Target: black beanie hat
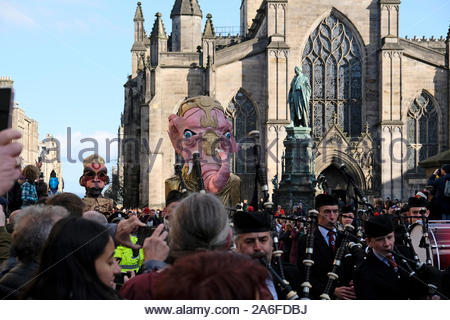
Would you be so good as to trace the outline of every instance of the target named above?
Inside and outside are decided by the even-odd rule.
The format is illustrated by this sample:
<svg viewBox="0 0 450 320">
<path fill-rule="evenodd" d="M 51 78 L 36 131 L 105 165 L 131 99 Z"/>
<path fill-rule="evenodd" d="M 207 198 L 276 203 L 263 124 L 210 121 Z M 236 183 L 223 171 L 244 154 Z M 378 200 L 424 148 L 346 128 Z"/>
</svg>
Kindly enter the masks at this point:
<svg viewBox="0 0 450 320">
<path fill-rule="evenodd" d="M 383 236 L 384 236 L 394 231 L 394 228 L 391 216 L 387 214 L 383 215 L 373 216 L 369 218 L 370 219 L 365 222 L 365 232 L 367 237 L 372 238 Z"/>
<path fill-rule="evenodd" d="M 265 232 L 271 230 L 272 220 L 270 214 L 266 212 L 247 212 L 239 211 L 234 214 L 233 219 L 234 228 L 235 234 L 251 233 L 256 232 Z"/>
<path fill-rule="evenodd" d="M 184 197 L 182 193 L 180 191 L 176 190 L 173 190 L 169 192 L 166 199 L 166 207 L 173 202 L 177 202 L 182 200 Z"/>
<path fill-rule="evenodd" d="M 318 210 L 323 206 L 333 205 L 337 205 L 338 203 L 337 199 L 330 195 L 324 194 L 320 194 L 316 196 L 315 201 L 315 209 Z"/>
<path fill-rule="evenodd" d="M 423 197 L 412 197 L 408 199 L 408 210 L 409 208 L 418 207 L 426 207 L 428 203 Z"/>
</svg>

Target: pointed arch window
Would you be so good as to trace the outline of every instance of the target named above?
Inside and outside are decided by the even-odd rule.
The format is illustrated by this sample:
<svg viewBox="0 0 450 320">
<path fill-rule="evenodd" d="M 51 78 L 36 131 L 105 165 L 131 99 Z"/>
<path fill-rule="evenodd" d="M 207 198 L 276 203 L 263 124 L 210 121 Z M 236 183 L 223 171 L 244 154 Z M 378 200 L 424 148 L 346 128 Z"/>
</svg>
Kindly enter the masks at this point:
<svg viewBox="0 0 450 320">
<path fill-rule="evenodd" d="M 319 138 L 333 125 L 333 115 L 337 113 L 338 124 L 351 136 L 359 136 L 362 129 L 362 115 L 361 111 L 362 101 L 362 60 L 360 51 L 355 34 L 333 13 L 324 19 L 309 37 L 303 53 L 302 60 L 303 73 L 307 75 L 311 81 L 312 93 L 310 104 L 311 126 L 314 137 Z"/>
<path fill-rule="evenodd" d="M 407 126 L 407 138 L 410 149 L 407 165 L 408 169 L 415 173 L 419 171 L 418 163 L 438 153 L 438 116 L 436 108 L 430 95 L 423 91 L 412 103 L 408 111 Z"/>
<path fill-rule="evenodd" d="M 227 108 L 226 112 L 233 122 L 233 133 L 237 141 L 240 145 L 240 153 L 234 154 L 233 161 L 233 172 L 239 175 L 244 174 L 251 174 L 255 173 L 255 169 L 252 152 L 251 148 L 246 148 L 246 143 L 248 139 L 248 133 L 257 129 L 257 115 L 256 110 L 252 103 L 245 93 L 240 89 L 230 102 Z"/>
</svg>

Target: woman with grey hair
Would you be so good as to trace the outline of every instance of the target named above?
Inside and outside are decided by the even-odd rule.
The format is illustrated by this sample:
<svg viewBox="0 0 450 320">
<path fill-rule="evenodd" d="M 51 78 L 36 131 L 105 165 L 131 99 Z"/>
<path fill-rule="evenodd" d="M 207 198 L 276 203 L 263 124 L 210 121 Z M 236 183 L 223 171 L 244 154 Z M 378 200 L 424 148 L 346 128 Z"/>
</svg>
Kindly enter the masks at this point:
<svg viewBox="0 0 450 320">
<path fill-rule="evenodd" d="M 220 200 L 215 196 L 211 194 L 205 194 L 195 193 L 181 201 L 171 219 L 171 227 L 169 235 L 169 247 L 163 243 L 168 234 L 162 230 L 163 225 L 160 225 L 155 231 L 152 236 L 146 239 L 143 244 L 145 260 L 150 261 L 164 251 L 164 246 L 167 246 L 164 257 L 159 256 L 158 260 L 164 261 L 169 254 L 171 262 L 175 261 L 180 258 L 201 251 L 222 249 L 227 251 L 230 247 L 232 235 L 228 217 L 224 206 Z M 133 299 L 137 300 L 146 299 L 152 299 L 152 292 L 154 283 L 159 279 L 165 269 L 151 268 L 152 272 L 141 274 L 131 279 L 124 285 L 120 291 L 121 296 L 127 299 Z M 159 245 L 159 251 L 153 248 Z M 156 253 L 152 256 L 145 253 Z"/>
<path fill-rule="evenodd" d="M 176 209 L 171 225 L 169 246 L 170 250 L 170 257 L 174 259 L 202 250 L 228 249 L 231 242 L 231 230 L 227 214 L 224 206 L 218 198 L 211 194 L 207 194 L 195 193 L 183 200 Z"/>
</svg>

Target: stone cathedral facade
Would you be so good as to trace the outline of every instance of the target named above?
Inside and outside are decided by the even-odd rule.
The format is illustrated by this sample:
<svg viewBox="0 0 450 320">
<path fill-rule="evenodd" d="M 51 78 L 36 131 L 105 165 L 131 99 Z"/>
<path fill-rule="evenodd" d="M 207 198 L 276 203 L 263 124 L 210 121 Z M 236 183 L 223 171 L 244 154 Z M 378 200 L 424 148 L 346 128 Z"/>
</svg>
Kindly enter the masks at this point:
<svg viewBox="0 0 450 320">
<path fill-rule="evenodd" d="M 347 192 L 347 183 L 338 168 L 344 163 L 358 185 L 369 195 L 405 199 L 426 184 L 425 171 L 418 166 L 420 161 L 449 148 L 450 34 L 445 37 L 427 39 L 399 38 L 400 0 L 243 0 L 240 9 L 240 36 L 216 36 L 212 15 L 201 12 L 201 0 L 175 0 L 171 14 L 172 34 L 167 34 L 161 14 L 157 13 L 150 26 L 145 24 L 143 8 L 146 3 L 138 3 L 134 20 L 134 43 L 131 50 L 132 73 L 125 85 L 125 103 L 119 135 L 120 143 L 118 173 L 125 207 L 148 205 L 161 208 L 164 203 L 164 180 L 172 175 L 176 156 L 167 134 L 169 114 L 175 113 L 183 98 L 209 94 L 222 103 L 234 125 L 235 135 L 241 143 L 241 150 L 233 160 L 233 170 L 243 180 L 242 199 L 250 199 L 254 186 L 254 165 L 247 160 L 246 136 L 254 129 L 261 131 L 269 180 L 281 178 L 285 135 L 285 125 L 289 123 L 288 93 L 295 66 L 299 66 L 311 81 L 310 124 L 314 145 L 316 176 L 324 174 L 333 193 L 343 197 Z"/>
</svg>

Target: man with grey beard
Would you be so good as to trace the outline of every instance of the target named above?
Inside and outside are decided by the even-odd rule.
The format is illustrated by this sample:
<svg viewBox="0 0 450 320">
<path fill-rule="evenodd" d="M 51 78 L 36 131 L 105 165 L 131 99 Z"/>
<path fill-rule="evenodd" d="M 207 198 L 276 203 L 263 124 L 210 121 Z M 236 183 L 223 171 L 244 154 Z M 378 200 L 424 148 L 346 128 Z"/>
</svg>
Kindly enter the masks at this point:
<svg viewBox="0 0 450 320">
<path fill-rule="evenodd" d="M 69 212 L 65 208 L 57 206 L 30 206 L 21 210 L 17 218 L 12 237 L 12 244 L 13 250 L 17 258 L 17 265 L 14 267 L 0 279 L 0 299 L 16 299 L 21 297 L 24 289 L 37 271 L 39 266 L 39 260 L 42 249 L 54 224 L 61 219 L 68 216 Z"/>
<path fill-rule="evenodd" d="M 262 260 L 264 264 L 271 265 L 272 261 L 273 245 L 273 240 L 271 234 L 272 217 L 266 212 L 236 212 L 233 218 L 235 236 L 234 241 L 236 248 L 236 252 L 250 256 L 255 259 Z M 300 288 L 300 277 L 299 272 L 296 266 L 291 264 L 282 263 L 282 267 L 286 278 L 293 290 L 298 292 Z M 275 276 L 265 282 L 274 300 L 284 300 L 288 298 L 288 294 Z M 277 272 L 280 276 L 280 271 L 278 268 Z"/>
</svg>

